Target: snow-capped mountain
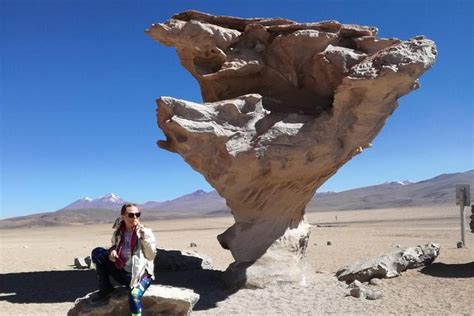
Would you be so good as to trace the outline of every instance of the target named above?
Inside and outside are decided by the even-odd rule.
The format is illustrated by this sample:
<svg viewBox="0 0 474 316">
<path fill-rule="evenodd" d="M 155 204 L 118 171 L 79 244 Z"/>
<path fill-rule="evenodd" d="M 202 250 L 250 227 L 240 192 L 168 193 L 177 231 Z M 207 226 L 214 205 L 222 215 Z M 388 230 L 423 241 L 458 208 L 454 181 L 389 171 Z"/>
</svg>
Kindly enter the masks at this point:
<svg viewBox="0 0 474 316">
<path fill-rule="evenodd" d="M 78 200 L 66 206 L 61 210 L 82 209 L 89 209 L 93 208 L 102 209 L 108 209 L 115 210 L 119 209 L 126 202 L 118 196 L 113 193 L 110 193 L 103 196 L 94 199 L 87 197 Z"/>
<path fill-rule="evenodd" d="M 412 184 L 414 183 L 408 180 L 403 180 L 405 181 L 387 181 L 382 184 L 389 185 L 405 185 Z"/>
<path fill-rule="evenodd" d="M 317 212 L 347 210 L 375 209 L 437 205 L 455 205 L 455 184 L 465 183 L 474 188 L 474 169 L 465 172 L 440 175 L 436 177 L 415 183 L 401 182 L 394 182 L 353 189 L 340 192 L 318 192 L 306 207 L 306 212 Z M 0 228 L 16 227 L 45 226 L 111 222 L 116 218 L 124 201 L 113 193 L 95 199 L 84 198 L 74 202 L 62 209 L 54 212 L 47 212 L 8 219 L 0 220 Z M 138 207 L 145 210 L 144 217 L 147 221 L 165 219 L 216 216 L 230 216 L 230 211 L 227 207 L 224 199 L 215 191 L 207 192 L 200 190 L 168 201 L 160 202 L 150 201 Z M 100 212 L 90 209 L 101 209 Z"/>
</svg>

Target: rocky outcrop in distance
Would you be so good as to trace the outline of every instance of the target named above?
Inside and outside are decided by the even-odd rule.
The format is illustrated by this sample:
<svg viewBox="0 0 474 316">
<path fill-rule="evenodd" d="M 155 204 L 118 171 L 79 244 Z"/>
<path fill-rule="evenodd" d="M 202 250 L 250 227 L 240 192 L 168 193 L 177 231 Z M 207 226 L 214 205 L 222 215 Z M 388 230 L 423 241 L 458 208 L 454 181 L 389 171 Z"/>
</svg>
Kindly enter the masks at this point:
<svg viewBox="0 0 474 316">
<path fill-rule="evenodd" d="M 152 25 L 145 33 L 166 46 L 174 46 L 182 64 L 198 81 L 205 103 L 201 104 L 168 97 L 158 99 L 157 121 L 167 140 L 157 142 L 161 148 L 178 153 L 224 197 L 235 218 L 236 223 L 218 237 L 221 247 L 230 250 L 236 261 L 227 269 L 231 286 L 263 287 L 272 282 L 290 282 L 304 284 L 306 279 L 305 253 L 309 236 L 309 226 L 304 216 L 305 208 L 317 189 L 345 163 L 368 147 L 398 105 L 397 99 L 419 87 L 418 79 L 434 62 L 437 54 L 434 42 L 420 35 L 408 40 L 376 38 L 377 28 L 329 21 L 313 23 L 299 23 L 285 19 L 220 17 L 194 11 L 187 11 L 174 16 L 167 22 Z"/>
<path fill-rule="evenodd" d="M 436 259 L 440 252 L 440 246 L 434 243 L 430 243 L 425 245 L 419 245 L 415 247 L 411 247 L 393 252 L 389 254 L 380 256 L 379 258 L 363 260 L 346 266 L 336 272 L 336 275 L 340 281 L 344 281 L 350 283 L 356 280 L 360 282 L 364 282 L 369 281 L 375 278 L 379 279 L 396 277 L 406 270 L 428 265 L 432 263 Z"/>
</svg>

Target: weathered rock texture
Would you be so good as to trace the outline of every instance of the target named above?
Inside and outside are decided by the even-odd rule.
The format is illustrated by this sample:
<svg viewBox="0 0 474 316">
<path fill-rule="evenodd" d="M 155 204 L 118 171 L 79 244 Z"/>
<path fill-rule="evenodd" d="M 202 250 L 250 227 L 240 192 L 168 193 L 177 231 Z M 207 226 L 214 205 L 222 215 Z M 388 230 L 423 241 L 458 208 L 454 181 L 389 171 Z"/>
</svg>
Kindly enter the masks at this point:
<svg viewBox="0 0 474 316">
<path fill-rule="evenodd" d="M 190 270 L 213 269 L 212 259 L 210 257 L 194 252 L 178 250 L 169 250 L 161 249 L 157 248 L 156 256 L 154 262 L 155 270 L 157 273 L 171 271 L 186 271 Z"/>
<path fill-rule="evenodd" d="M 190 315 L 193 307 L 199 299 L 199 295 L 188 289 L 159 285 L 150 285 L 142 298 L 143 311 L 145 315 Z M 124 287 L 117 287 L 108 301 L 100 303 L 91 303 L 91 297 L 97 292 L 92 292 L 83 297 L 76 300 L 74 307 L 69 310 L 67 316 L 126 316 L 130 315 L 128 299 L 129 290 Z"/>
<path fill-rule="evenodd" d="M 431 264 L 439 254 L 440 246 L 433 243 L 422 246 L 412 247 L 401 250 L 369 260 L 365 260 L 346 266 L 338 271 L 337 271 L 336 275 L 340 281 L 352 282 L 356 280 L 362 282 L 369 281 L 374 278 L 380 279 L 383 278 L 390 278 L 398 276 L 405 270 L 415 268 Z"/>
<path fill-rule="evenodd" d="M 236 223 L 217 238 L 220 244 L 231 251 L 236 261 L 229 270 L 248 286 L 265 286 L 268 282 L 288 281 L 304 283 L 304 256 L 309 234 L 309 226 L 304 217 L 305 207 L 317 188 L 338 170 L 343 164 L 369 146 L 397 105 L 398 98 L 419 87 L 417 78 L 433 64 L 437 51 L 433 42 L 420 36 L 407 41 L 375 38 L 377 28 L 342 24 L 335 21 L 302 24 L 283 19 L 245 19 L 229 17 L 217 17 L 194 11 L 187 11 L 162 24 L 154 24 L 145 32 L 163 45 L 176 47 L 181 63 L 199 82 L 205 105 L 167 97 L 158 99 L 158 124 L 166 136 L 166 141 L 158 141 L 159 147 L 178 153 L 196 170 L 204 175 L 207 180 L 227 202 L 233 213 Z"/>
</svg>

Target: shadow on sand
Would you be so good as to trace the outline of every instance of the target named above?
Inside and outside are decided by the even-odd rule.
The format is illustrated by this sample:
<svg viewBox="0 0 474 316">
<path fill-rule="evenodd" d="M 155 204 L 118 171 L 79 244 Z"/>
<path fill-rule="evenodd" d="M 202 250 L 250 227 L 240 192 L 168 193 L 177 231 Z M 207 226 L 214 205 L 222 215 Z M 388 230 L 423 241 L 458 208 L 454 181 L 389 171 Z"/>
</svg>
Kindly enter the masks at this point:
<svg viewBox="0 0 474 316">
<path fill-rule="evenodd" d="M 97 280 L 94 270 L 68 270 L 66 271 L 49 271 L 0 274 L 0 301 L 7 301 L 13 303 L 53 303 L 74 302 L 77 298 L 82 296 L 97 289 Z"/>
<path fill-rule="evenodd" d="M 420 270 L 421 273 L 432 276 L 436 277 L 445 278 L 474 278 L 474 262 L 467 263 L 461 264 L 448 264 L 437 262 L 427 266 Z"/>
<path fill-rule="evenodd" d="M 65 271 L 49 271 L 0 274 L 0 301 L 7 301 L 11 303 L 55 303 L 74 302 L 77 298 L 85 296 L 86 294 L 97 290 L 97 282 L 95 270 L 69 270 Z M 200 299 L 193 310 L 206 310 L 210 308 L 216 307 L 217 302 L 224 300 L 235 291 L 227 290 L 224 284 L 222 276 L 224 272 L 215 270 L 194 270 L 192 271 L 156 273 L 156 279 L 153 284 L 167 285 L 191 289 L 195 292 L 200 295 Z"/>
<path fill-rule="evenodd" d="M 156 284 L 167 285 L 177 287 L 181 287 L 190 289 L 200 295 L 200 299 L 194 307 L 193 310 L 206 310 L 217 306 L 217 302 L 223 301 L 229 296 L 236 292 L 236 290 L 229 290 L 225 285 L 223 279 L 223 272 L 216 270 L 190 270 L 192 271 L 172 272 L 157 273 L 156 280 L 152 283 Z"/>
</svg>

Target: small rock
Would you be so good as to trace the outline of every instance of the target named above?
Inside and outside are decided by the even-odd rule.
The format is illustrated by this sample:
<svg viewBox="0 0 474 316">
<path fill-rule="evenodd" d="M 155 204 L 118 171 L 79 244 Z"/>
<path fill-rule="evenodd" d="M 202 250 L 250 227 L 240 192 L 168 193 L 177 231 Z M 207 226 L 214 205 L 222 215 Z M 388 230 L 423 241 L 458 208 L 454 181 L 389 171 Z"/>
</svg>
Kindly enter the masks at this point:
<svg viewBox="0 0 474 316">
<path fill-rule="evenodd" d="M 23 246 L 24 249 L 28 249 L 30 247 L 26 245 L 23 245 Z"/>
<path fill-rule="evenodd" d="M 191 242 L 190 245 L 190 247 L 197 247 L 197 244 L 193 242 Z"/>
<path fill-rule="evenodd" d="M 349 286 L 349 288 L 357 288 L 362 286 L 362 283 L 360 281 L 356 280 L 354 280 Z"/>
<path fill-rule="evenodd" d="M 327 245 L 329 246 L 333 244 L 332 243 L 331 241 L 327 241 Z"/>
<path fill-rule="evenodd" d="M 78 269 L 84 269 L 88 268 L 88 264 L 86 262 L 84 258 L 80 257 L 75 257 L 74 260 L 74 267 Z"/>
<path fill-rule="evenodd" d="M 458 241 L 457 244 L 457 248 L 463 248 L 463 246 L 464 246 L 462 241 Z"/>
<path fill-rule="evenodd" d="M 376 278 L 372 278 L 369 282 L 370 284 L 375 285 L 380 285 L 382 281 L 381 280 L 381 279 Z"/>
<path fill-rule="evenodd" d="M 371 300 L 376 300 L 382 298 L 383 295 L 381 291 L 371 291 L 367 293 L 366 299 Z"/>
<path fill-rule="evenodd" d="M 398 248 L 401 248 L 401 245 L 397 245 L 394 247 Z"/>
<path fill-rule="evenodd" d="M 357 287 L 350 290 L 350 295 L 357 298 L 364 297 L 365 297 L 365 290 L 359 287 Z"/>
<path fill-rule="evenodd" d="M 87 264 L 88 268 L 91 268 L 92 261 L 90 256 L 88 256 L 84 258 L 85 263 Z"/>
</svg>

